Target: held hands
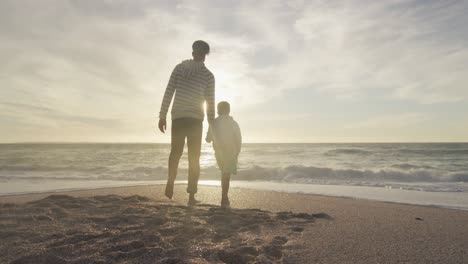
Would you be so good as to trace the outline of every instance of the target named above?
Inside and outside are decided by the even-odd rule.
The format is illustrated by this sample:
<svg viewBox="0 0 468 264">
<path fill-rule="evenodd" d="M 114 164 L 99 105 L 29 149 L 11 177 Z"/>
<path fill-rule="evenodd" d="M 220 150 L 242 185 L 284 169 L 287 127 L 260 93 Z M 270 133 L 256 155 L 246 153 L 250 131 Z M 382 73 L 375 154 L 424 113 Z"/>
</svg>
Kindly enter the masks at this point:
<svg viewBox="0 0 468 264">
<path fill-rule="evenodd" d="M 206 135 L 205 140 L 207 143 L 211 143 L 212 141 L 212 139 L 210 131 L 208 131 Z"/>
<path fill-rule="evenodd" d="M 159 119 L 158 127 L 161 132 L 164 133 L 165 133 L 166 128 L 167 126 L 166 119 Z"/>
</svg>

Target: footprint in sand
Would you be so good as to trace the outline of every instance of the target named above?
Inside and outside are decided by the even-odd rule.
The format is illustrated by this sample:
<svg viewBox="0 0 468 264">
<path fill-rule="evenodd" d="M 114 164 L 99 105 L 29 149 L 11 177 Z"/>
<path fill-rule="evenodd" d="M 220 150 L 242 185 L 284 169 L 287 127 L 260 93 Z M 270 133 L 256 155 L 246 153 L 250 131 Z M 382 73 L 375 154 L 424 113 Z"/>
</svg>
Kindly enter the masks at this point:
<svg viewBox="0 0 468 264">
<path fill-rule="evenodd" d="M 119 262 L 138 257 L 146 253 L 148 251 L 144 248 L 140 248 L 142 249 L 139 249 L 127 252 L 123 252 L 119 251 L 117 252 L 113 252 L 107 255 L 106 256 L 110 263 L 119 263 Z"/>
<path fill-rule="evenodd" d="M 292 231 L 297 232 L 303 232 L 304 230 L 304 228 L 300 227 L 295 227 L 291 228 Z"/>
<path fill-rule="evenodd" d="M 211 224 L 218 223 L 228 223 L 232 222 L 232 220 L 229 216 L 217 214 L 212 216 L 206 221 L 209 223 L 213 223 Z"/>
<path fill-rule="evenodd" d="M 276 245 L 283 245 L 287 243 L 289 239 L 284 236 L 275 236 L 272 241 L 271 244 Z"/>
<path fill-rule="evenodd" d="M 175 236 L 183 233 L 183 231 L 185 227 L 183 225 L 179 225 L 181 226 L 177 226 L 168 228 L 163 228 L 159 230 L 159 232 L 161 235 L 162 236 Z"/>
<path fill-rule="evenodd" d="M 164 217 L 154 216 L 156 217 L 152 217 L 145 221 L 145 224 L 148 226 L 154 227 L 155 226 L 159 226 L 165 224 L 168 220 L 168 219 Z"/>
<path fill-rule="evenodd" d="M 266 256 L 270 257 L 274 259 L 281 259 L 282 257 L 282 247 L 280 246 L 275 245 L 272 245 L 268 246 L 264 246 L 262 249 L 262 250 Z"/>
<path fill-rule="evenodd" d="M 17 259 L 9 263 L 12 264 L 24 264 L 45 263 L 64 264 L 69 263 L 63 258 L 51 254 L 45 253 L 41 253 L 43 254 L 33 254 L 24 256 Z"/>
<path fill-rule="evenodd" d="M 248 263 L 254 260 L 259 254 L 256 248 L 254 247 L 240 247 L 242 248 L 227 250 L 219 250 L 218 255 L 219 259 L 225 263 Z"/>
<path fill-rule="evenodd" d="M 0 244 L 0 252 L 23 252 L 23 255 L 0 255 L 0 263 L 32 263 L 36 264 L 61 263 L 87 264 L 92 263 L 160 263 L 164 264 L 201 263 L 279 263 L 283 260 L 283 246 L 288 243 L 295 232 L 300 233 L 317 218 L 332 219 L 327 214 L 310 214 L 286 212 L 275 213 L 256 209 L 223 209 L 218 206 L 206 205 L 191 208 L 184 206 L 155 202 L 141 196 L 123 197 L 112 195 L 86 198 L 76 198 L 69 196 L 51 196 L 42 200 L 23 205 L 0 204 L 0 215 L 7 210 L 9 218 L 0 218 L 2 244 Z M 15 216 L 15 224 L 11 225 L 11 216 Z M 17 221 L 23 217 L 25 221 Z M 17 240 L 23 241 L 18 245 Z"/>
<path fill-rule="evenodd" d="M 132 241 L 112 246 L 109 248 L 103 251 L 104 253 L 115 252 L 129 252 L 145 247 L 145 245 L 143 241 L 135 240 L 137 241 Z"/>
<path fill-rule="evenodd" d="M 260 225 L 256 224 L 251 224 L 253 225 L 250 225 L 243 227 L 238 230 L 238 232 L 242 233 L 245 232 L 257 232 L 261 231 L 261 229 Z"/>
<path fill-rule="evenodd" d="M 72 244 L 86 243 L 98 237 L 100 235 L 98 234 L 79 234 L 64 238 L 50 245 L 53 246 L 59 246 L 63 245 Z"/>
<path fill-rule="evenodd" d="M 38 216 L 33 216 L 33 220 L 36 221 L 44 221 L 48 222 L 47 221 L 51 222 L 54 221 L 54 218 L 51 217 L 46 215 L 36 215 Z"/>
<path fill-rule="evenodd" d="M 199 236 L 207 232 L 208 231 L 204 228 L 192 227 L 185 227 L 180 234 L 181 235 L 190 238 L 194 238 Z"/>
<path fill-rule="evenodd" d="M 188 264 L 189 262 L 182 260 L 184 259 L 176 258 L 165 258 L 163 259 L 162 259 L 156 262 L 156 264 Z"/>
</svg>

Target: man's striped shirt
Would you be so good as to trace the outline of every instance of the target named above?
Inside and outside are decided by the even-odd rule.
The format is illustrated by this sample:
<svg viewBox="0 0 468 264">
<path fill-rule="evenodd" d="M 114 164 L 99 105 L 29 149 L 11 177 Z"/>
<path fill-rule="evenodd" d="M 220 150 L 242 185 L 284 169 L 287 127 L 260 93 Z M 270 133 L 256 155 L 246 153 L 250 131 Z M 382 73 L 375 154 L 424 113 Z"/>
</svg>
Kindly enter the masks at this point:
<svg viewBox="0 0 468 264">
<path fill-rule="evenodd" d="M 171 75 L 164 95 L 159 116 L 162 119 L 166 119 L 168 109 L 174 96 L 174 100 L 171 112 L 172 120 L 183 118 L 193 118 L 203 120 L 204 118 L 204 113 L 203 104 L 206 100 L 207 111 L 207 115 L 209 122 L 215 118 L 215 80 L 213 75 L 205 66 L 203 62 L 198 62 L 191 60 L 186 60 L 176 66 Z"/>
</svg>

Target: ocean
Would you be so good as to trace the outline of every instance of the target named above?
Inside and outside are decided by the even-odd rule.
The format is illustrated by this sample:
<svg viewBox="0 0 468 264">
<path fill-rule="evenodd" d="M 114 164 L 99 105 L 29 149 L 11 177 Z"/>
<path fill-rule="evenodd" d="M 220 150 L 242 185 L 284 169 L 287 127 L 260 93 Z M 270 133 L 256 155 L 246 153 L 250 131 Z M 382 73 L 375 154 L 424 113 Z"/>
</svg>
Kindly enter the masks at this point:
<svg viewBox="0 0 468 264">
<path fill-rule="evenodd" d="M 234 187 L 261 189 L 280 191 L 312 193 L 410 203 L 423 204 L 468 209 L 468 143 L 318 143 L 316 144 L 244 144 L 239 161 L 239 174 L 232 177 Z M 104 143 L 88 144 L 55 144 L 0 144 L 0 195 L 66 190 L 164 183 L 167 176 L 167 162 L 170 149 L 170 144 L 108 144 Z M 200 184 L 217 185 L 220 178 L 212 148 L 208 143 L 202 146 Z M 186 151 L 180 162 L 178 179 L 182 182 L 187 180 L 187 160 Z"/>
</svg>

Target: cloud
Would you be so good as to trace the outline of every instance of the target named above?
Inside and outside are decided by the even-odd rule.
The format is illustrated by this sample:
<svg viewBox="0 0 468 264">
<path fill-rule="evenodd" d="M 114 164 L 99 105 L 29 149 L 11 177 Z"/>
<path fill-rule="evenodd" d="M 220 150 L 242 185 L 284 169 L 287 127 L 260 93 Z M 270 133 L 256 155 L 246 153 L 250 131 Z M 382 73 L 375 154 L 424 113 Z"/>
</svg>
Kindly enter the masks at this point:
<svg viewBox="0 0 468 264">
<path fill-rule="evenodd" d="M 468 18 L 464 15 L 468 9 L 468 4 L 458 1 L 439 2 L 435 1 L 398 1 L 381 2 L 369 1 L 297 1 L 293 4 L 280 1 L 260 1 L 254 5 L 250 2 L 240 1 L 237 5 L 225 6 L 213 6 L 212 2 L 191 2 L 185 6 L 193 14 L 192 19 L 210 33 L 222 53 L 236 53 L 231 59 L 242 67 L 226 67 L 229 74 L 241 73 L 241 78 L 230 78 L 226 90 L 237 90 L 231 84 L 251 84 L 251 90 L 240 89 L 251 97 L 249 91 L 260 94 L 256 101 L 280 94 L 284 90 L 308 87 L 338 98 L 352 98 L 371 92 L 399 100 L 420 103 L 433 103 L 468 100 L 468 91 L 464 87 L 468 70 L 467 28 L 463 26 L 468 22 Z M 215 59 L 215 69 L 230 64 L 225 62 L 217 64 Z M 207 13 L 214 16 L 202 16 Z"/>
<path fill-rule="evenodd" d="M 467 16 L 468 4 L 462 1 L 279 1 L 160 1 L 141 0 L 133 1 L 55 0 L 25 1 L 4 0 L 0 2 L 0 88 L 0 96 L 9 102 L 19 105 L 46 106 L 49 111 L 30 110 L 64 123 L 68 119 L 87 123 L 100 122 L 116 133 L 136 137 L 144 130 L 152 129 L 168 77 L 175 64 L 190 56 L 190 46 L 194 39 L 205 39 L 212 45 L 212 53 L 206 62 L 217 79 L 217 99 L 230 100 L 236 107 L 241 108 L 267 102 L 292 90 L 308 89 L 327 97 L 342 99 L 365 98 L 368 94 L 410 103 L 425 104 L 468 100 L 468 91 L 464 88 L 468 80 Z M 0 121 L 13 118 L 14 112 L 0 116 Z M 163 139 L 145 132 L 144 138 Z"/>
<path fill-rule="evenodd" d="M 381 130 L 385 131 L 389 129 L 408 129 L 408 127 L 412 127 L 420 125 L 426 121 L 432 119 L 431 116 L 426 113 L 400 113 L 398 114 L 390 114 L 374 117 L 359 121 L 355 121 L 351 123 L 345 124 L 343 125 L 343 129 L 372 129 Z"/>
<path fill-rule="evenodd" d="M 374 90 L 397 99 L 402 99 L 425 103 L 432 103 L 457 100 L 467 100 L 468 91 L 463 88 L 463 80 L 468 69 L 466 62 L 468 58 L 468 50 L 461 44 L 467 42 L 466 37 L 451 34 L 455 25 L 461 31 L 468 31 L 461 26 L 462 21 L 468 20 L 463 14 L 466 10 L 467 5 L 462 3 L 453 3 L 402 1 L 369 2 L 365 1 L 344 1 L 339 4 L 328 2 L 306 8 L 294 25 L 295 31 L 303 36 L 304 49 L 288 61 L 288 69 L 296 73 L 294 80 L 298 80 L 297 85 L 302 85 L 340 96 L 354 96 Z M 306 76 L 311 76 L 309 84 L 304 82 Z"/>
<path fill-rule="evenodd" d="M 0 102 L 0 108 L 5 116 L 21 116 L 23 120 L 27 120 L 34 123 L 52 122 L 60 126 L 63 125 L 67 125 L 75 123 L 80 125 L 107 128 L 113 128 L 118 127 L 120 123 L 120 119 L 110 119 L 94 117 L 83 116 L 76 114 L 61 112 L 47 107 L 18 103 Z"/>
</svg>

